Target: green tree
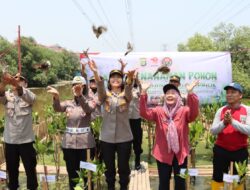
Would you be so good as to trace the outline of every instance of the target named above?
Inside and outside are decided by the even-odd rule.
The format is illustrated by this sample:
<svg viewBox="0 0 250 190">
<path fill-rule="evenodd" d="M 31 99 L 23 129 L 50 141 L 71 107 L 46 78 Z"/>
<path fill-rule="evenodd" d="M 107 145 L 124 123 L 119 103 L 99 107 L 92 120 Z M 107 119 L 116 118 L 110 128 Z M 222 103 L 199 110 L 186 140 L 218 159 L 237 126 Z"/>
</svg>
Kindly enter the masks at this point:
<svg viewBox="0 0 250 190">
<path fill-rule="evenodd" d="M 198 33 L 196 33 L 193 37 L 189 38 L 187 44 L 179 44 L 178 47 L 179 48 L 178 51 L 212 51 L 216 50 L 216 49 L 211 38 L 208 37 L 200 34 Z"/>
<path fill-rule="evenodd" d="M 185 44 L 182 43 L 178 44 L 178 50 L 181 51 L 229 51 L 231 54 L 232 65 L 233 81 L 238 82 L 243 86 L 244 90 L 244 96 L 250 96 L 250 27 L 244 26 L 236 27 L 232 24 L 221 23 L 217 26 L 206 36 L 201 35 L 197 33 L 192 37 L 189 38 L 187 43 Z"/>
<path fill-rule="evenodd" d="M 79 70 L 79 59 L 77 54 L 68 51 L 64 49 L 59 52 L 46 47 L 37 43 L 34 38 L 30 37 L 21 37 L 21 54 L 22 74 L 27 78 L 29 82 L 30 87 L 38 86 L 36 87 L 46 86 L 49 84 L 53 84 L 60 80 L 71 80 L 73 77 L 76 70 Z M 18 63 L 17 47 L 16 42 L 12 43 L 8 42 L 7 40 L 0 36 L 0 53 L 9 50 L 3 55 L 0 58 L 1 63 L 4 63 L 9 66 L 7 71 L 12 74 L 16 74 L 18 70 Z M 47 61 L 51 61 L 51 66 L 48 71 L 44 71 L 40 69 L 35 69 L 33 65 L 41 64 Z"/>
<path fill-rule="evenodd" d="M 209 33 L 209 37 L 212 39 L 215 46 L 218 51 L 228 51 L 230 48 L 231 41 L 234 37 L 234 33 L 236 29 L 234 25 L 229 23 L 229 24 L 224 23 L 220 23 L 218 26 L 214 27 L 214 29 Z"/>
</svg>

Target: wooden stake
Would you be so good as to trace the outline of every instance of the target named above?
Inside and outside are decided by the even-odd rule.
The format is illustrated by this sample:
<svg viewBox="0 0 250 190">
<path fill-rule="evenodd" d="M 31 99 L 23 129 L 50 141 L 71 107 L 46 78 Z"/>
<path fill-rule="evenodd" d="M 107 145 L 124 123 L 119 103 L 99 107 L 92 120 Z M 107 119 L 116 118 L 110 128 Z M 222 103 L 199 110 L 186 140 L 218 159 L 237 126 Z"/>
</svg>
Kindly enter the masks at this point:
<svg viewBox="0 0 250 190">
<path fill-rule="evenodd" d="M 174 177 L 171 177 L 170 182 L 170 190 L 174 190 Z M 172 175 L 172 174 L 171 173 L 171 175 Z"/>
<path fill-rule="evenodd" d="M 231 161 L 230 164 L 230 175 L 233 175 L 233 166 L 234 162 Z M 233 183 L 230 183 L 229 186 L 230 190 L 233 190 Z"/>
<path fill-rule="evenodd" d="M 186 189 L 190 190 L 188 189 L 190 189 L 190 177 L 188 174 L 186 181 Z M 187 168 L 188 170 L 191 166 L 191 157 L 189 154 L 188 156 L 187 160 L 188 158 Z"/>
<path fill-rule="evenodd" d="M 42 179 L 42 190 L 48 190 L 49 188 L 48 189 L 47 175 L 47 166 L 44 166 L 44 171 L 45 175 Z"/>
<path fill-rule="evenodd" d="M 88 183 L 87 181 L 88 185 L 88 190 L 91 190 L 91 172 L 92 171 L 88 170 Z M 87 162 L 90 162 L 91 158 L 90 160 L 90 149 L 87 149 Z"/>
<path fill-rule="evenodd" d="M 151 163 L 151 143 L 152 145 L 151 140 L 151 136 L 152 138 L 151 133 L 151 123 L 150 122 L 146 122 L 148 123 L 148 162 Z"/>
</svg>

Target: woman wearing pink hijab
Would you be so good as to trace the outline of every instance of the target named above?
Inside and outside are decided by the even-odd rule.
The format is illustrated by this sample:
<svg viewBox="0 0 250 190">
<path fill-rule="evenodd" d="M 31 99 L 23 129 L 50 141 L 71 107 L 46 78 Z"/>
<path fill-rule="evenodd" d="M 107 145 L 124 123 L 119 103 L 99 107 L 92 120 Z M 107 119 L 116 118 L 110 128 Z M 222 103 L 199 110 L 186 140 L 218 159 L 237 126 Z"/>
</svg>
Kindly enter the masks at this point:
<svg viewBox="0 0 250 190">
<path fill-rule="evenodd" d="M 142 83 L 142 90 L 140 100 L 140 113 L 142 117 L 148 120 L 156 122 L 155 137 L 155 142 L 152 153 L 157 162 L 157 165 L 159 177 L 159 190 L 169 190 L 169 184 L 171 176 L 172 170 L 174 170 L 175 190 L 185 190 L 185 180 L 181 178 L 178 174 L 180 174 L 180 168 L 187 168 L 187 157 L 189 153 L 189 139 L 188 141 L 189 130 L 188 123 L 194 121 L 198 115 L 199 111 L 199 102 L 198 98 L 192 91 L 194 87 L 198 85 L 198 81 L 196 81 L 191 84 L 186 86 L 188 92 L 187 101 L 187 106 L 183 106 L 182 100 L 178 88 L 171 84 L 168 84 L 163 87 L 164 97 L 164 102 L 163 106 L 159 106 L 154 108 L 147 108 L 147 90 L 151 85 L 148 83 Z"/>
</svg>

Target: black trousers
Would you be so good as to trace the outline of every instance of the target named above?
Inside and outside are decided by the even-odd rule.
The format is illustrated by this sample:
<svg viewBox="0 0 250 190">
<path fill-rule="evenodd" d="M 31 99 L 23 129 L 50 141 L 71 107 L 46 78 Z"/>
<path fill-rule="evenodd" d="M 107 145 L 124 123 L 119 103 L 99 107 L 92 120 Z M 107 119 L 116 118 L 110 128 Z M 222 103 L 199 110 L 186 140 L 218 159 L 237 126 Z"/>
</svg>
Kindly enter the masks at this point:
<svg viewBox="0 0 250 190">
<path fill-rule="evenodd" d="M 106 175 L 106 181 L 108 185 L 108 189 L 110 190 L 114 190 L 115 184 L 116 169 L 115 164 L 115 154 L 117 153 L 118 158 L 117 163 L 118 161 L 118 171 L 120 180 L 119 181 L 121 188 L 121 190 L 127 190 L 129 182 L 130 169 L 129 164 L 129 160 L 131 152 L 131 142 L 117 143 L 109 143 L 101 141 L 101 150 L 103 158 L 106 168 L 105 177 Z"/>
<path fill-rule="evenodd" d="M 217 145 L 215 145 L 213 149 L 213 180 L 215 180 L 217 182 L 223 182 L 223 173 L 228 173 L 231 161 L 236 162 L 242 162 L 246 160 L 248 163 L 248 152 L 247 148 L 245 148 L 235 151 L 229 151 Z M 234 164 L 233 174 L 237 174 L 237 172 L 235 166 Z"/>
<path fill-rule="evenodd" d="M 171 166 L 165 163 L 163 163 L 157 160 L 157 164 L 159 179 L 159 190 L 169 190 L 170 188 L 170 182 L 172 170 L 173 167 L 174 171 L 175 187 L 174 189 L 177 190 L 185 190 L 186 188 L 185 179 L 184 179 L 177 175 L 180 174 L 180 169 L 183 168 L 187 168 L 187 156 L 185 159 L 183 164 L 181 165 L 178 164 L 178 161 L 176 157 L 174 155 L 174 158 Z"/>
<path fill-rule="evenodd" d="M 33 142 L 29 143 L 19 144 L 11 144 L 5 143 L 5 154 L 7 169 L 9 180 L 8 186 L 10 190 L 17 190 L 19 186 L 18 178 L 19 174 L 19 167 L 20 157 L 21 157 L 25 170 L 25 171 L 27 178 L 27 189 L 32 190 L 33 190 L 37 189 L 38 185 L 36 171 L 36 166 L 37 162 L 36 157 L 36 152 L 33 146 Z"/>
<path fill-rule="evenodd" d="M 69 181 L 70 190 L 74 190 L 75 185 L 76 187 L 77 182 L 75 182 L 71 179 L 78 178 L 80 178 L 79 177 L 77 173 L 80 169 L 80 161 L 86 161 L 87 159 L 87 149 L 67 149 L 63 148 L 63 157 L 66 163 L 66 167 L 68 175 Z M 91 159 L 93 159 L 95 151 L 94 147 L 93 149 L 90 149 L 91 153 Z M 87 178 L 85 178 L 84 181 L 87 186 Z"/>
<path fill-rule="evenodd" d="M 131 129 L 133 136 L 133 149 L 136 156 L 140 156 L 140 155 L 143 151 L 141 146 L 142 144 L 142 140 L 143 132 L 141 126 L 141 118 L 137 119 L 129 119 Z"/>
</svg>

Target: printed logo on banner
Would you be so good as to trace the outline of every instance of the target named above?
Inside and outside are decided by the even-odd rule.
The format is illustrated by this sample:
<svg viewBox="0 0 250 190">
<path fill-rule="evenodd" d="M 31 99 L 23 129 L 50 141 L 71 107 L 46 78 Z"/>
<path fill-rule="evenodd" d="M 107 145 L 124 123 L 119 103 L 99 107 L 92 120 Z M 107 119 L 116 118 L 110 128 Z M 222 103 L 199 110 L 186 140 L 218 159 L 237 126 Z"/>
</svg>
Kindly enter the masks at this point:
<svg viewBox="0 0 250 190">
<path fill-rule="evenodd" d="M 151 63 L 156 64 L 157 64 L 159 59 L 156 57 L 154 57 L 150 59 L 151 61 Z"/>
<path fill-rule="evenodd" d="M 172 59 L 169 57 L 164 57 L 162 60 L 162 64 L 166 65 L 167 66 L 171 66 L 172 64 Z"/>
<path fill-rule="evenodd" d="M 140 65 L 142 66 L 146 66 L 147 64 L 147 59 L 145 58 L 141 58 L 139 59 L 140 61 Z"/>
</svg>

